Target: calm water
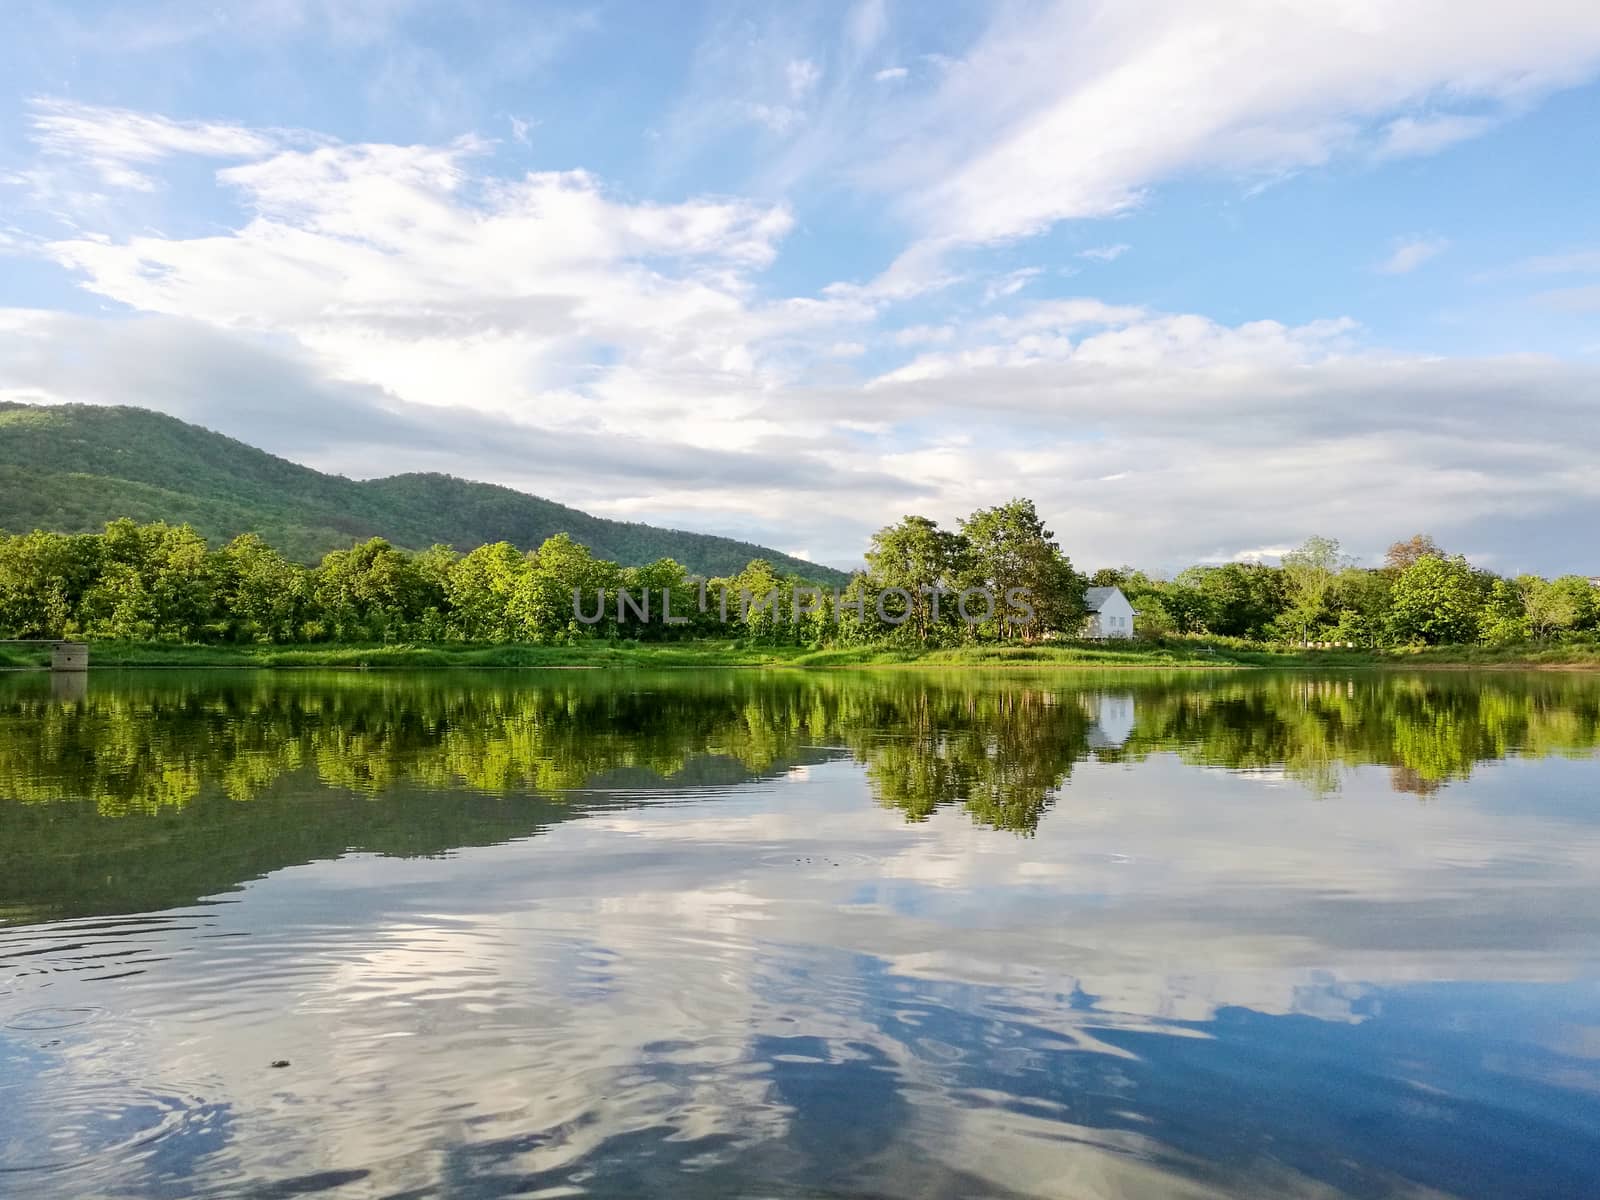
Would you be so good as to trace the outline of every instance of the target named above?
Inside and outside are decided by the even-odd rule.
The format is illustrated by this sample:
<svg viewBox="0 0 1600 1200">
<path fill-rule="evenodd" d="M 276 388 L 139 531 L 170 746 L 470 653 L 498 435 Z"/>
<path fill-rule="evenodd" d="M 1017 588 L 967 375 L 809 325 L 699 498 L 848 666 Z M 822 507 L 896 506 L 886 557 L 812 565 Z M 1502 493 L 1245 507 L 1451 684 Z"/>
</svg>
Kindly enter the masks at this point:
<svg viewBox="0 0 1600 1200">
<path fill-rule="evenodd" d="M 84 680 L 0 678 L 0 1195 L 157 1197 L 820 1196 L 908 1197 L 1582 1197 L 1600 1194 L 1600 685 L 1590 676 L 763 674 L 100 674 Z"/>
</svg>

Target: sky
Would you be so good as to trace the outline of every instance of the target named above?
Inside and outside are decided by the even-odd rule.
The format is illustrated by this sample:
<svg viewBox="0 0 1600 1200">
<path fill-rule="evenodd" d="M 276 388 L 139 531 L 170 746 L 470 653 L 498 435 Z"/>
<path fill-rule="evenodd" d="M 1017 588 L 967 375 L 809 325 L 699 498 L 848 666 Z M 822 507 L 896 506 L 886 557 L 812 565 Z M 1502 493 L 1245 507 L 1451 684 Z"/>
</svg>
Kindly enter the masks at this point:
<svg viewBox="0 0 1600 1200">
<path fill-rule="evenodd" d="M 1421 531 L 1495 571 L 1600 572 L 1600 8 L 1590 0 L 1383 0 L 938 4 L 870 0 L 802 5 L 244 0 L 229 4 L 10 1 L 0 12 L 0 400 L 144 405 L 318 468 L 362 478 L 423 469 L 505 484 L 603 515 L 739 536 L 836 566 L 858 564 L 873 530 L 915 512 L 952 524 L 976 508 L 1030 496 L 1076 565 L 1176 570 L 1192 563 L 1272 558 L 1316 533 L 1372 564 L 1390 542 Z"/>
</svg>

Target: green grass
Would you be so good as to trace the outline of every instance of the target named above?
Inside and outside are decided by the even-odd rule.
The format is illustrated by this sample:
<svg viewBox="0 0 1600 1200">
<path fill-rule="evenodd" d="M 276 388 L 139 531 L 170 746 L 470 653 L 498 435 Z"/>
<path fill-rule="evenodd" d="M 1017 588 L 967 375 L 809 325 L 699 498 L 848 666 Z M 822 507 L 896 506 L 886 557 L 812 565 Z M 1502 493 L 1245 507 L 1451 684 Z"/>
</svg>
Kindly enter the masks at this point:
<svg viewBox="0 0 1600 1200">
<path fill-rule="evenodd" d="M 924 649 L 890 646 L 863 646 L 816 650 L 797 650 L 788 661 L 795 666 L 828 667 L 916 665 L 951 666 L 1072 666 L 1095 667 L 1122 666 L 1197 666 L 1210 667 L 1236 665 L 1228 656 L 1199 647 L 1141 646 L 1115 648 L 1090 644 L 1050 644 L 1028 645 L 976 645 L 948 648 Z"/>
<path fill-rule="evenodd" d="M 910 666 L 938 667 L 1125 668 L 1377 668 L 1600 669 L 1600 644 L 1328 650 L 1271 649 L 1175 638 L 1167 642 L 1112 646 L 1092 644 L 981 645 L 921 650 L 886 645 L 823 649 L 748 645 L 731 640 L 670 643 L 584 643 L 572 646 L 431 644 L 269 646 L 265 645 L 200 645 L 92 642 L 91 667 L 359 668 L 599 668 L 754 667 L 851 668 Z M 0 645 L 0 668 L 38 668 L 49 664 L 49 650 L 42 646 Z"/>
<path fill-rule="evenodd" d="M 559 667 L 612 668 L 786 666 L 825 668 L 909 665 L 956 666 L 1226 666 L 1222 658 L 1188 649 L 1146 648 L 1111 649 L 1089 646 L 979 646 L 921 651 L 885 646 L 814 650 L 803 647 L 751 646 L 729 640 L 669 644 L 629 643 L 586 643 L 570 646 L 428 644 L 277 646 L 199 645 L 92 642 L 91 667 L 433 668 L 544 668 Z M 46 647 L 0 646 L 0 667 L 44 666 L 50 658 Z"/>
<path fill-rule="evenodd" d="M 782 651 L 741 648 L 733 644 L 696 643 L 679 646 L 586 644 L 575 646 L 428 644 L 275 646 L 271 645 L 204 645 L 91 642 L 90 667 L 251 667 L 289 669 L 300 668 L 478 668 L 720 666 L 762 665 L 784 659 Z M 47 648 L 0 646 L 0 666 L 43 666 L 49 659 Z"/>
</svg>

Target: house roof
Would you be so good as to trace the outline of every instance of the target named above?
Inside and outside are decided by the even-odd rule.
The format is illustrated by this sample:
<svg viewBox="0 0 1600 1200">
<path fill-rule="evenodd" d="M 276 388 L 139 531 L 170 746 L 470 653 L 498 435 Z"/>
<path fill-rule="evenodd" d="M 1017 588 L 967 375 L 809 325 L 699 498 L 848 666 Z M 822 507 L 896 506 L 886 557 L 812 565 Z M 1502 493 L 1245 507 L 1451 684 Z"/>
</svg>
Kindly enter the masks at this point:
<svg viewBox="0 0 1600 1200">
<path fill-rule="evenodd" d="M 1085 596 L 1087 608 L 1091 612 L 1099 612 L 1112 595 L 1120 593 L 1120 588 L 1113 586 L 1091 587 L 1086 590 Z"/>
</svg>

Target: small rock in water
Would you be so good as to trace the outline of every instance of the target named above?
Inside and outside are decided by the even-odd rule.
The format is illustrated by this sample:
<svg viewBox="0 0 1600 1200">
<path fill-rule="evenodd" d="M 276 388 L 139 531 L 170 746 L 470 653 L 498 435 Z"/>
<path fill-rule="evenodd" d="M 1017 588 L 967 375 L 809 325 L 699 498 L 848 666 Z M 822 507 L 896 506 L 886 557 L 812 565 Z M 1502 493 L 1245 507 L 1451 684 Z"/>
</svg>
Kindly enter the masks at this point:
<svg viewBox="0 0 1600 1200">
<path fill-rule="evenodd" d="M 285 1068 L 291 1065 L 289 1060 L 275 1060 L 270 1064 L 271 1068 L 276 1069 Z"/>
</svg>

